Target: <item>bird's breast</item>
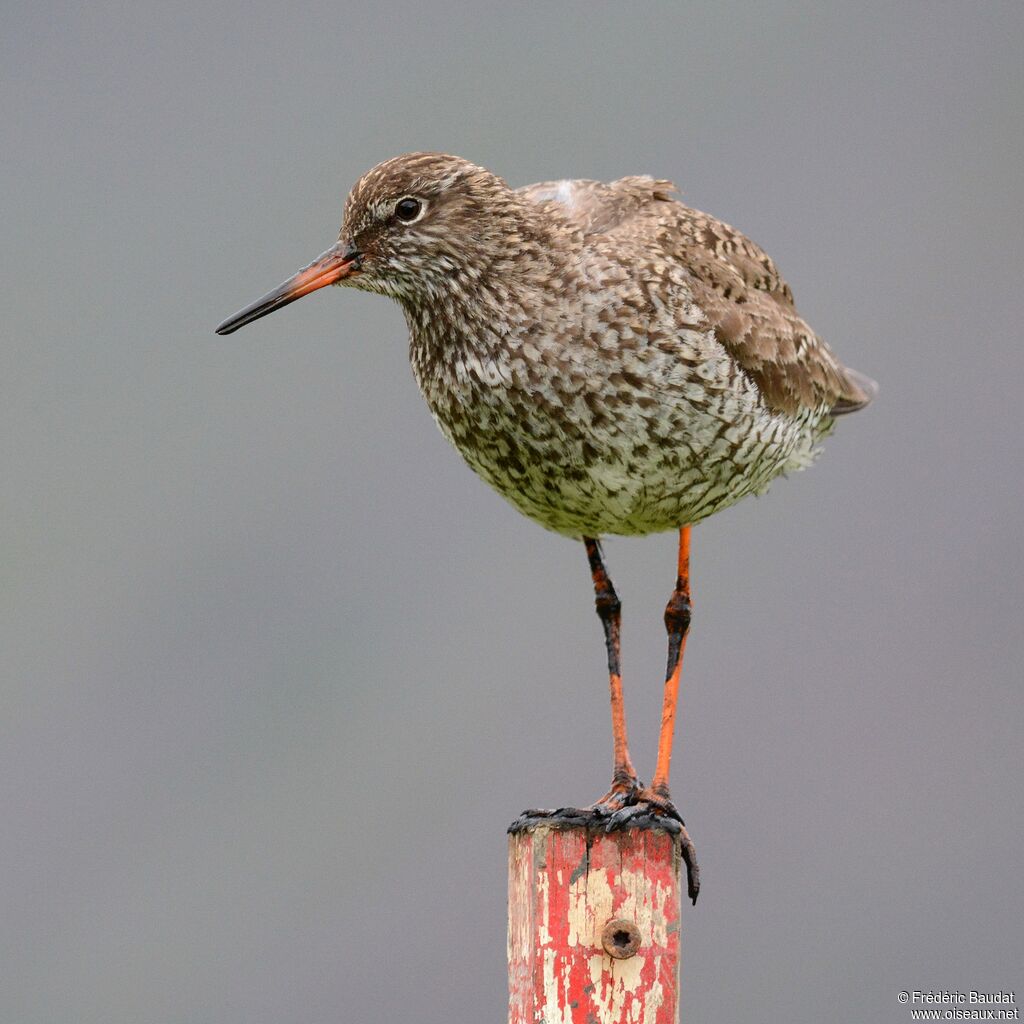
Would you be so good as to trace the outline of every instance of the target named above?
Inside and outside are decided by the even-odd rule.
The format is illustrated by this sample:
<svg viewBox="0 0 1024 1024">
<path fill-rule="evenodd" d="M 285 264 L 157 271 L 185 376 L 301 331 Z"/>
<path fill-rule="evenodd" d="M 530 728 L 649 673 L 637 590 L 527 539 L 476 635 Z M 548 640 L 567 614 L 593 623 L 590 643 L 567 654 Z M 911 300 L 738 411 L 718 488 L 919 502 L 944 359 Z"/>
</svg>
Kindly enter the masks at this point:
<svg viewBox="0 0 1024 1024">
<path fill-rule="evenodd" d="M 549 528 L 568 534 L 647 533 L 697 521 L 751 491 L 763 489 L 801 446 L 813 445 L 813 433 L 767 412 L 751 382 L 736 368 L 710 332 L 696 329 L 664 333 L 631 328 L 625 335 L 605 328 L 595 341 L 579 330 L 575 336 L 542 330 L 535 324 L 499 333 L 486 328 L 468 338 L 464 332 L 413 332 L 410 353 L 415 378 L 442 432 L 474 470 L 521 511 Z"/>
</svg>

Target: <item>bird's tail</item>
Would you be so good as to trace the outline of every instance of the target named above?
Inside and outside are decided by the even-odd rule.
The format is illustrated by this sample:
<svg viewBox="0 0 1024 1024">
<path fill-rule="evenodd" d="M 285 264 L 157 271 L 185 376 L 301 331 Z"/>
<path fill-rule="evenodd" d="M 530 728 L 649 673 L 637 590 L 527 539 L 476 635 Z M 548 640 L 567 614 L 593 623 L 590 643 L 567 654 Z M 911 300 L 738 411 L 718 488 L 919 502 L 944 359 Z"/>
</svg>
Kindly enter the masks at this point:
<svg viewBox="0 0 1024 1024">
<path fill-rule="evenodd" d="M 837 416 L 854 412 L 867 406 L 877 395 L 879 391 L 879 386 L 877 382 L 856 370 L 845 368 L 844 372 L 850 386 L 831 409 L 831 416 Z"/>
</svg>

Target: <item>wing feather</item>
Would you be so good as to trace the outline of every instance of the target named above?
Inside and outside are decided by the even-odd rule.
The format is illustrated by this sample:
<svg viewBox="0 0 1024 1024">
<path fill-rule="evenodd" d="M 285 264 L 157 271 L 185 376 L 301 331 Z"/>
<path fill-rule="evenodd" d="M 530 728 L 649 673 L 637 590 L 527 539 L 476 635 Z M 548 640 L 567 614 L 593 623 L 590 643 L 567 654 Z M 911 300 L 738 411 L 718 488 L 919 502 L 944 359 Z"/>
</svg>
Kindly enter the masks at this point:
<svg viewBox="0 0 1024 1024">
<path fill-rule="evenodd" d="M 873 380 L 845 367 L 797 312 L 791 291 L 772 259 L 757 244 L 724 222 L 684 204 L 672 195 L 677 190 L 670 181 L 634 175 L 608 184 L 587 180 L 541 182 L 518 190 L 533 202 L 548 203 L 588 240 L 609 239 L 643 254 L 676 261 L 689 273 L 695 303 L 704 311 L 724 348 L 754 381 L 771 409 L 793 415 L 805 410 L 829 409 L 837 416 L 867 405 L 878 391 Z"/>
<path fill-rule="evenodd" d="M 873 396 L 860 382 L 867 379 L 847 370 L 796 310 L 792 293 L 772 259 L 755 243 L 722 221 L 678 203 L 677 231 L 668 233 L 674 238 L 674 251 L 694 277 L 694 297 L 714 325 L 717 337 L 743 370 L 755 380 L 766 403 L 772 408 L 789 414 L 825 407 L 846 413 L 867 404 Z"/>
</svg>

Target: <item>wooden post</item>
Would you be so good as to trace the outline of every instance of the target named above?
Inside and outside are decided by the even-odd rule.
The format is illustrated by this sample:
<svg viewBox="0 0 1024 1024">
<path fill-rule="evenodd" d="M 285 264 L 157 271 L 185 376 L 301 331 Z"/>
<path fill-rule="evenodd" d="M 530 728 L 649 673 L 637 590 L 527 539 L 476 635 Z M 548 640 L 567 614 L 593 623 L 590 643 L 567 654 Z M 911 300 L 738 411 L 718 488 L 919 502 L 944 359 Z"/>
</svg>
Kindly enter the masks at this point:
<svg viewBox="0 0 1024 1024">
<path fill-rule="evenodd" d="M 510 1001 L 509 1024 L 678 1024 L 678 986 L 680 903 L 679 837 L 661 829 L 638 828 L 608 833 L 578 825 L 515 823 L 509 839 L 509 910 L 508 955 Z"/>
</svg>

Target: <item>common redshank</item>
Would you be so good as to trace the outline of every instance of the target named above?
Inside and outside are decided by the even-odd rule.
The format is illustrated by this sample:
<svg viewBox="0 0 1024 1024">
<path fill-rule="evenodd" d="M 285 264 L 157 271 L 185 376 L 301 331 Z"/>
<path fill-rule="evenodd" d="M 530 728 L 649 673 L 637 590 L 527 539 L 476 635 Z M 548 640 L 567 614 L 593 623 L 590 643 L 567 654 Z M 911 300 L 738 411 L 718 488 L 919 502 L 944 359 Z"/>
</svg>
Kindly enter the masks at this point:
<svg viewBox="0 0 1024 1024">
<path fill-rule="evenodd" d="M 843 366 L 796 311 L 791 291 L 764 250 L 728 225 L 680 202 L 670 181 L 632 175 L 607 184 L 588 180 L 549 181 L 516 189 L 483 168 L 448 154 L 412 153 L 384 161 L 360 178 L 347 198 L 339 241 L 296 275 L 216 328 L 225 335 L 327 284 L 345 285 L 391 296 L 401 305 L 409 327 L 412 372 L 443 434 L 477 473 L 526 516 L 585 545 L 607 651 L 614 747 L 613 777 L 609 791 L 585 811 L 529 812 L 588 816 L 610 829 L 652 821 L 679 834 L 693 901 L 700 885 L 695 852 L 668 790 L 681 665 L 690 622 L 689 550 L 691 526 L 749 494 L 762 493 L 776 475 L 809 465 L 837 416 L 865 407 L 877 390 L 872 380 Z M 628 746 L 620 669 L 620 602 L 602 560 L 602 535 L 641 535 L 670 530 L 679 534 L 676 582 L 665 612 L 668 656 L 656 769 L 649 787 L 639 781 Z"/>
</svg>

